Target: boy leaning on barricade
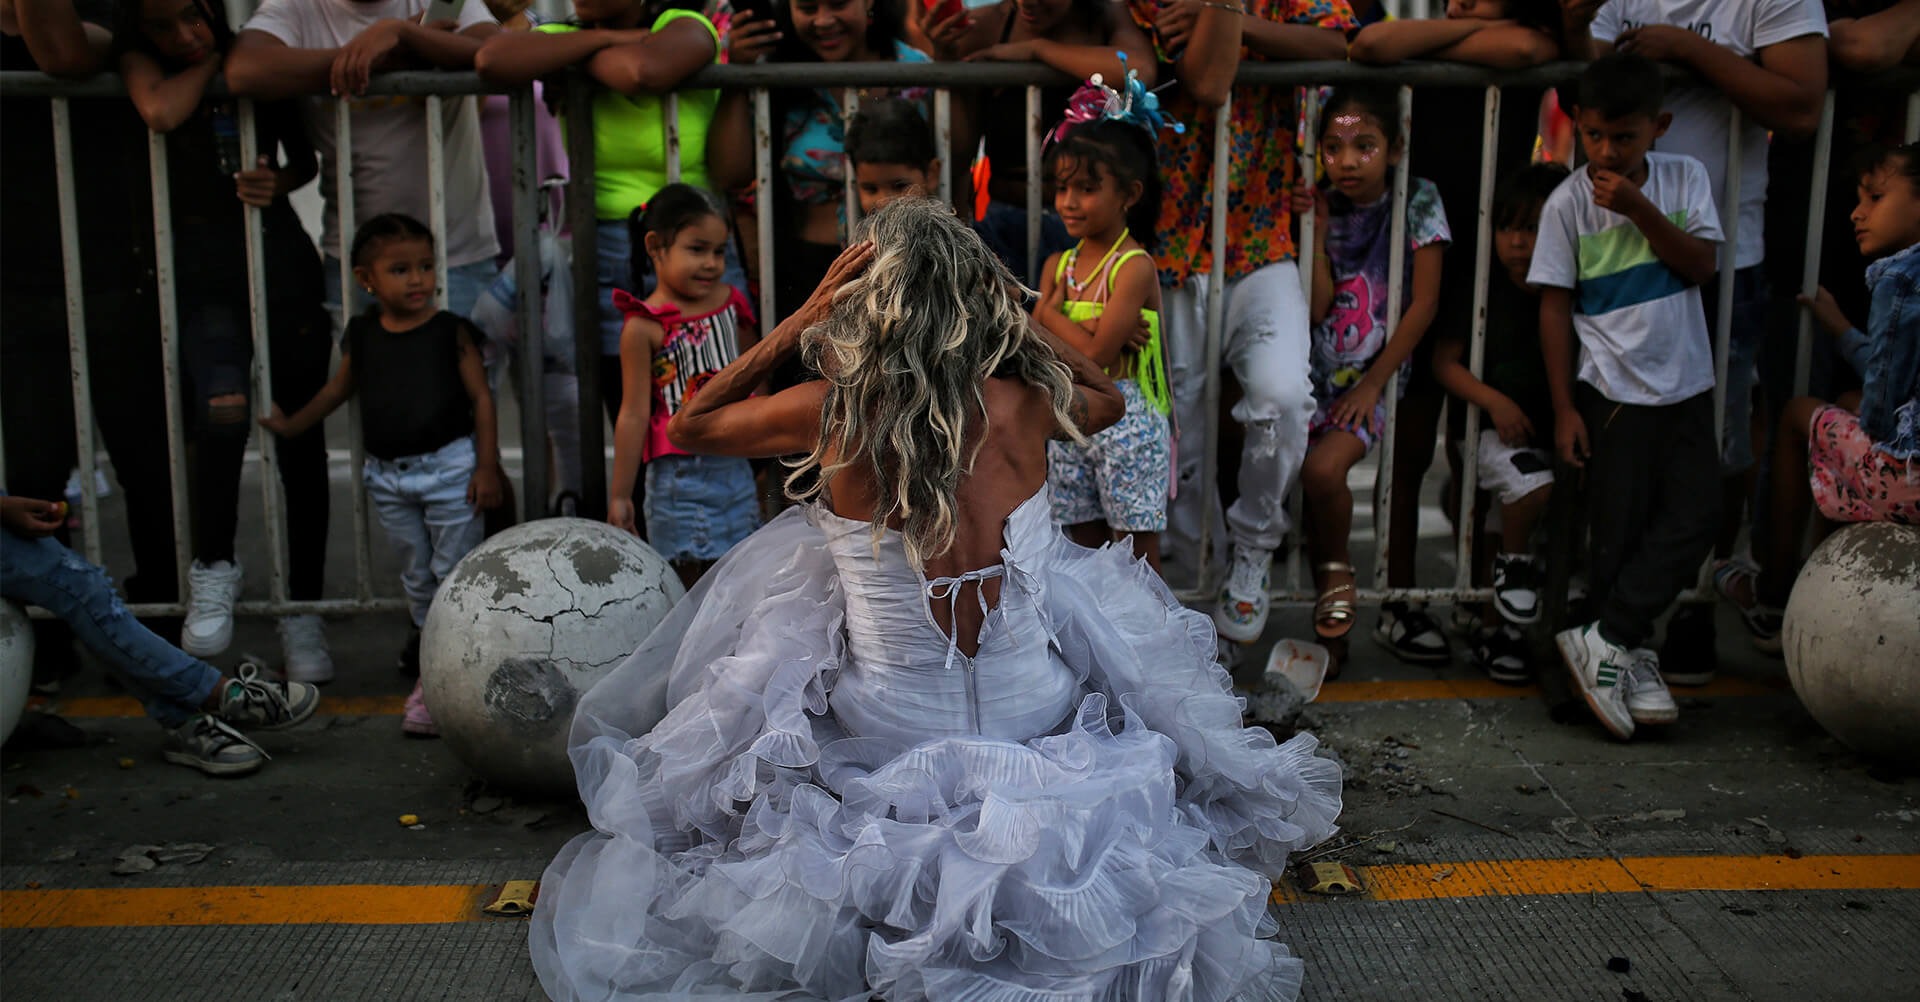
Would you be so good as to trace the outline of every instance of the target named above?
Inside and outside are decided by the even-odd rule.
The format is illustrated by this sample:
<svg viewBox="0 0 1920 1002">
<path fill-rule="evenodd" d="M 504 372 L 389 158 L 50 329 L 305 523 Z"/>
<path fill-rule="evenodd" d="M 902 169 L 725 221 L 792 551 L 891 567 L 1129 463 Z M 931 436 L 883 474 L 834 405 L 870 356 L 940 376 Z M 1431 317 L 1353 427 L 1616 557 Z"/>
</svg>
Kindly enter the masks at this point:
<svg viewBox="0 0 1920 1002">
<path fill-rule="evenodd" d="M 1556 447 L 1562 461 L 1585 471 L 1589 495 L 1591 592 L 1598 620 L 1560 633 L 1555 640 L 1580 693 L 1610 732 L 1624 741 L 1642 724 L 1672 723 L 1679 711 L 1660 674 L 1660 657 L 1649 647 L 1657 618 L 1694 579 L 1714 540 L 1719 514 L 1713 404 L 1714 369 L 1699 285 L 1713 276 L 1718 245 L 1724 239 L 1703 165 L 1690 157 L 1648 151 L 1671 123 L 1658 68 L 1642 57 L 1617 53 L 1592 62 L 1577 82 L 1576 132 L 1589 161 L 1550 195 L 1542 213 L 1528 283 L 1541 288 L 1540 337 L 1553 406 Z M 1578 338 L 1578 382 L 1572 355 Z"/>
<path fill-rule="evenodd" d="M 1827 79 L 1827 20 L 1818 0 L 1562 0 L 1566 54 L 1571 58 L 1596 58 L 1616 50 L 1685 69 L 1701 81 L 1673 85 L 1664 107 L 1674 118 L 1659 147 L 1663 153 L 1691 156 L 1706 166 L 1712 200 L 1721 219 L 1734 228 L 1732 328 L 1729 341 L 1719 455 L 1722 528 L 1714 543 L 1721 556 L 1730 555 L 1747 497 L 1753 494 L 1755 457 L 1766 445 L 1752 441 L 1750 422 L 1768 299 L 1763 238 L 1769 131 L 1789 137 L 1812 134 L 1819 122 Z M 1690 685 L 1710 681 L 1716 660 L 1711 606 L 1687 606 L 1675 613 L 1663 651 L 1670 683 Z M 1709 329 L 1717 321 L 1720 286 L 1717 277 L 1702 283 L 1702 300 Z M 1738 164 L 1728 164 L 1729 112 L 1741 113 L 1741 156 Z M 1736 170 L 1738 199 L 1726 201 L 1727 178 Z"/>
</svg>

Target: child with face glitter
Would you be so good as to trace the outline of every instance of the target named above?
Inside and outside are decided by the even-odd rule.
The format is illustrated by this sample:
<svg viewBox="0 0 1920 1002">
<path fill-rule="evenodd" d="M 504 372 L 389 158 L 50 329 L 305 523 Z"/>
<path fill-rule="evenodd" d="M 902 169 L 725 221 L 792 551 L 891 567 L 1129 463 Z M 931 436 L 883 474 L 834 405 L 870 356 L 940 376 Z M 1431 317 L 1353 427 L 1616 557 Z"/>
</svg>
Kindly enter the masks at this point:
<svg viewBox="0 0 1920 1002">
<path fill-rule="evenodd" d="M 1315 215 L 1327 223 L 1315 229 L 1311 305 L 1314 327 L 1309 361 L 1315 408 L 1309 427 L 1309 448 L 1301 474 L 1310 529 L 1306 537 L 1320 593 L 1314 612 L 1315 631 L 1325 640 L 1343 639 L 1354 622 L 1355 577 L 1347 551 L 1354 498 L 1347 486 L 1347 472 L 1365 456 L 1385 430 L 1384 394 L 1390 377 L 1401 369 L 1433 318 L 1440 288 L 1442 255 L 1451 236 L 1437 190 L 1426 180 L 1414 178 L 1406 204 L 1404 272 L 1400 302 L 1388 302 L 1392 205 L 1388 173 L 1404 153 L 1394 90 L 1356 87 L 1336 90 L 1322 117 L 1319 145 L 1330 191 L 1313 188 Z M 1433 659 L 1431 653 L 1383 612 L 1381 640 L 1405 660 Z M 1391 337 L 1387 330 L 1390 309 L 1401 314 Z M 1437 648 L 1440 662 L 1448 657 L 1443 637 Z"/>
<path fill-rule="evenodd" d="M 1069 124 L 1048 152 L 1045 168 L 1054 188 L 1054 204 L 1070 235 L 1079 240 L 1071 249 L 1051 255 L 1043 268 L 1035 317 L 1053 334 L 1109 372 L 1127 402 L 1123 419 L 1083 443 L 1049 442 L 1049 481 L 1054 519 L 1078 542 L 1093 547 L 1131 535 L 1134 554 L 1160 570 L 1159 535 L 1166 525 L 1171 469 L 1168 389 L 1159 331 L 1160 293 L 1153 256 L 1146 250 L 1160 209 L 1160 176 L 1152 138 L 1153 112 L 1140 116 L 1098 117 Z M 1083 95 L 1111 95 L 1096 78 L 1074 98 L 1071 107 L 1086 109 Z M 1144 322 L 1150 336 L 1142 347 L 1134 336 Z M 1128 82 L 1141 100 L 1147 97 L 1135 79 Z"/>
</svg>

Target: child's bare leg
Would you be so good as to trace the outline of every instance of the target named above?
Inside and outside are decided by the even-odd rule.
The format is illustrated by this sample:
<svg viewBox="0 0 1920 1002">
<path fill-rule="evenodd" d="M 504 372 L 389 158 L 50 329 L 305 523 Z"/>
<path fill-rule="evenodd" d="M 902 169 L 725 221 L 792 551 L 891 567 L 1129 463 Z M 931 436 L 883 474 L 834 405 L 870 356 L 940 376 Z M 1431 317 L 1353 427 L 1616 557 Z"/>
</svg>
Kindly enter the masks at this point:
<svg viewBox="0 0 1920 1002">
<path fill-rule="evenodd" d="M 1161 555 L 1158 532 L 1148 531 L 1139 531 L 1127 532 L 1115 531 L 1111 536 L 1116 541 L 1130 535 L 1132 539 L 1132 545 L 1135 557 L 1146 561 L 1156 574 L 1161 574 Z"/>
<path fill-rule="evenodd" d="M 1090 548 L 1098 548 L 1119 537 L 1112 532 L 1104 521 L 1093 521 L 1069 525 L 1066 530 L 1069 539 L 1078 544 Z"/>
<path fill-rule="evenodd" d="M 703 574 L 712 567 L 715 561 L 686 558 L 670 561 L 684 588 L 691 590 Z"/>
<path fill-rule="evenodd" d="M 1786 404 L 1775 438 L 1770 470 L 1771 516 L 1765 557 L 1758 584 L 1760 602 L 1774 606 L 1784 606 L 1793 578 L 1799 569 L 1800 543 L 1812 506 L 1808 467 L 1811 422 L 1816 412 L 1827 404 L 1823 401 L 1809 397 L 1798 397 Z"/>
<path fill-rule="evenodd" d="M 1306 538 L 1310 558 L 1322 590 L 1341 584 L 1352 584 L 1355 579 L 1351 569 L 1324 572 L 1319 569 L 1326 563 L 1350 563 L 1349 537 L 1353 516 L 1353 495 L 1347 484 L 1348 471 L 1366 455 L 1366 446 L 1357 435 L 1343 430 L 1331 430 L 1311 447 L 1302 466 L 1301 477 L 1305 508 L 1313 529 Z"/>
<path fill-rule="evenodd" d="M 1522 553 L 1528 551 L 1533 530 L 1544 516 L 1551 498 L 1552 487 L 1549 483 L 1513 502 L 1502 505 L 1501 513 L 1502 523 L 1502 551 L 1508 553 Z"/>
</svg>

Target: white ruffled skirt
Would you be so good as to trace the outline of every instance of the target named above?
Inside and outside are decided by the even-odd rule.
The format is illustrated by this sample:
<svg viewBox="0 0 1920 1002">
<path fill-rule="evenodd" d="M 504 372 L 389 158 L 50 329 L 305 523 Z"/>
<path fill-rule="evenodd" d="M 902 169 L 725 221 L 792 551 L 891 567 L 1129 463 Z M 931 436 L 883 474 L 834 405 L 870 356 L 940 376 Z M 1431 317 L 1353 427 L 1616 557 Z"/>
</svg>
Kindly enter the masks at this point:
<svg viewBox="0 0 1920 1002">
<path fill-rule="evenodd" d="M 794 508 L 730 551 L 629 660 L 584 696 L 574 724 L 572 758 L 594 829 L 569 842 L 545 873 L 529 940 L 541 984 L 555 1000 L 936 1000 L 940 1002 L 1160 1002 L 1294 999 L 1302 965 L 1273 934 L 1265 903 L 1288 854 L 1331 836 L 1340 806 L 1340 773 L 1305 734 L 1278 745 L 1266 730 L 1241 727 L 1241 704 L 1214 658 L 1215 634 L 1207 617 L 1179 606 L 1157 576 L 1120 547 L 1086 550 L 1057 536 L 1039 574 L 1061 657 L 1084 681 L 1078 709 L 1052 733 L 1022 742 L 963 736 L 908 744 L 842 732 L 827 708 L 842 652 L 843 607 L 822 532 Z"/>
</svg>

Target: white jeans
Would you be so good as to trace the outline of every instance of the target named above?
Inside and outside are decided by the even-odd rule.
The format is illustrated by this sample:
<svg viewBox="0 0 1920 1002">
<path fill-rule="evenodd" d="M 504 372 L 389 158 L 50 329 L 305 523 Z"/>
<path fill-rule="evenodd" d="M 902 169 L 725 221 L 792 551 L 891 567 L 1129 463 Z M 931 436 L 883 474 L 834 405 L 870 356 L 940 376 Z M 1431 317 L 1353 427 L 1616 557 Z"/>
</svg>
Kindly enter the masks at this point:
<svg viewBox="0 0 1920 1002">
<path fill-rule="evenodd" d="M 1284 505 L 1307 451 L 1308 423 L 1314 409 L 1309 372 L 1309 315 L 1294 261 L 1269 264 L 1226 284 L 1222 360 L 1232 369 L 1245 394 L 1230 414 L 1245 427 L 1245 441 L 1238 474 L 1239 497 L 1223 517 L 1232 544 L 1271 552 L 1280 546 L 1289 525 Z M 1203 504 L 1212 502 L 1216 537 L 1223 522 L 1215 493 L 1203 489 L 1201 473 L 1206 437 L 1206 305 L 1210 276 L 1196 274 L 1179 288 L 1163 287 L 1161 317 L 1168 358 L 1171 396 L 1179 424 L 1177 444 L 1177 494 L 1169 510 L 1167 554 L 1183 567 L 1197 568 Z M 1224 548 L 1216 546 L 1212 558 L 1216 564 L 1224 557 Z"/>
</svg>

